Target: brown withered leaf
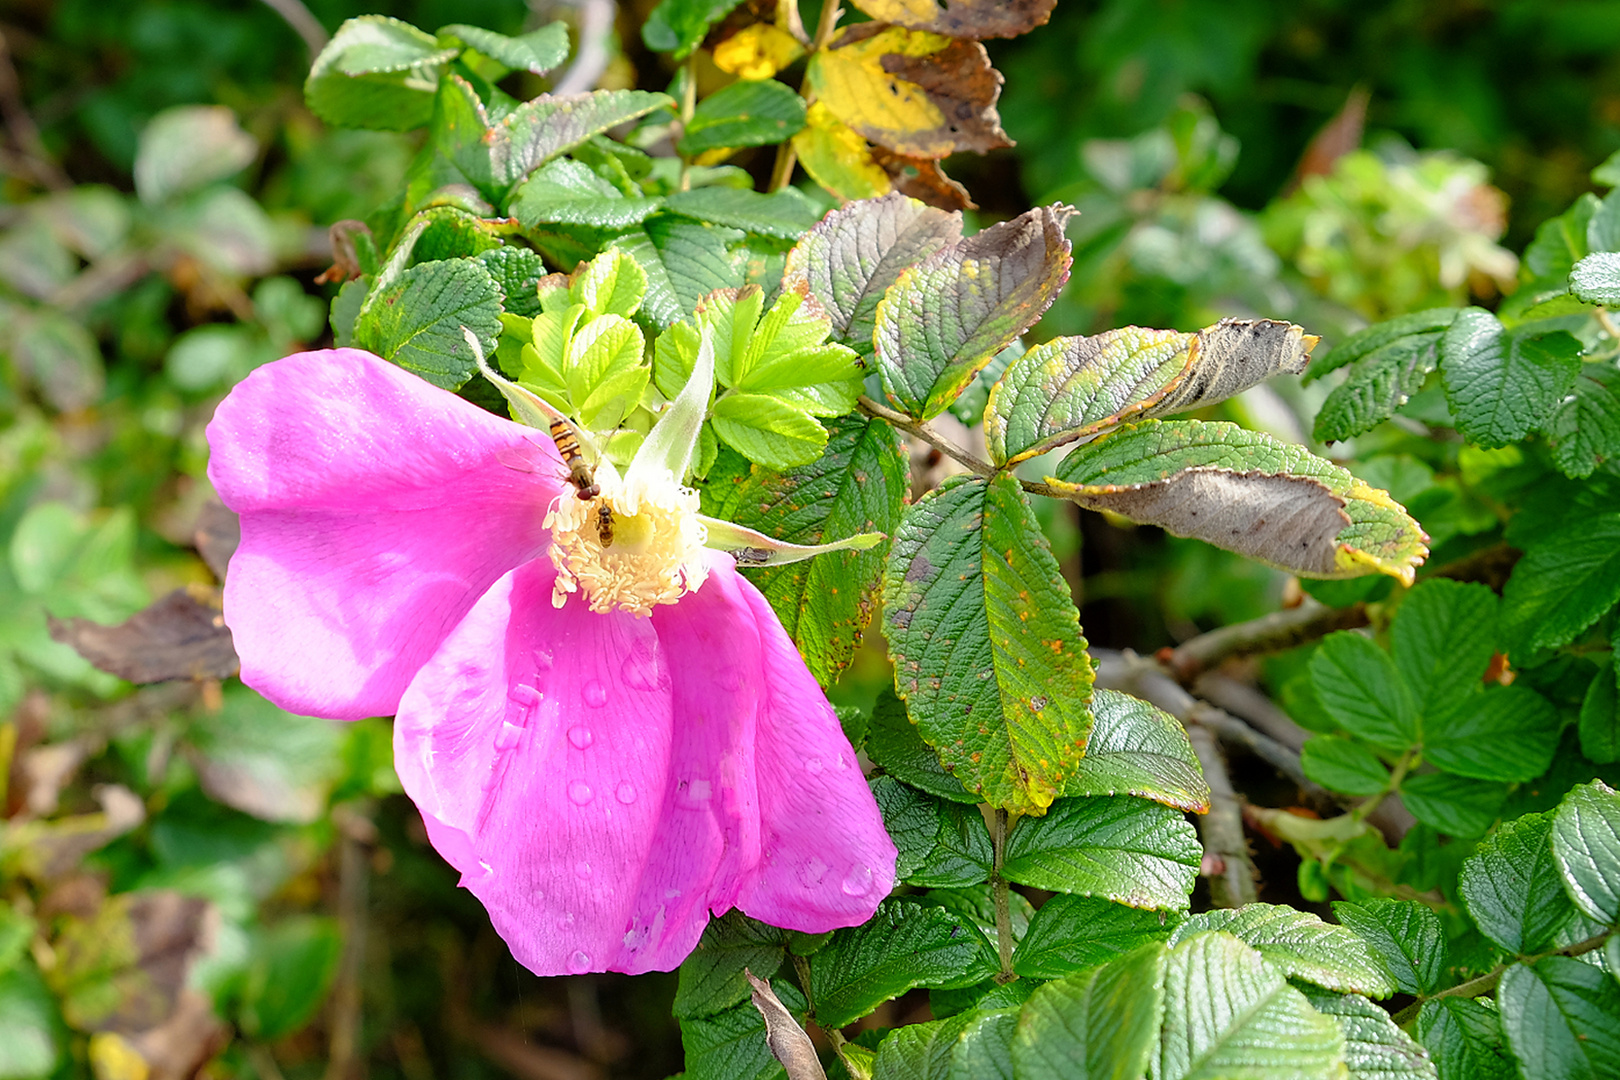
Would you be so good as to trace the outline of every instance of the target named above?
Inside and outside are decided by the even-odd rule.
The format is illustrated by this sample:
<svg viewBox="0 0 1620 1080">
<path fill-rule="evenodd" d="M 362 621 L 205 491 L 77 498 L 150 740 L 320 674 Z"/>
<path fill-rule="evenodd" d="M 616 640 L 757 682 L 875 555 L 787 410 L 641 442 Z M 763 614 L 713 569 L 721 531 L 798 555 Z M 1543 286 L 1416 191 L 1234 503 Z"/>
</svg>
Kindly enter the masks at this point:
<svg viewBox="0 0 1620 1080">
<path fill-rule="evenodd" d="M 1298 163 L 1288 186 L 1290 191 L 1298 187 L 1305 177 L 1330 174 L 1338 159 L 1359 148 L 1362 139 L 1370 96 L 1363 86 L 1353 88 L 1341 109 L 1313 138 Z"/>
<path fill-rule="evenodd" d="M 229 560 L 240 543 L 241 533 L 239 516 L 216 499 L 212 499 L 202 505 L 193 533 L 193 542 L 200 555 L 219 581 L 224 581 Z"/>
<path fill-rule="evenodd" d="M 121 624 L 106 626 L 81 618 L 49 619 L 51 637 L 74 648 L 97 668 L 138 684 L 187 679 L 223 679 L 235 674 L 239 668 L 230 633 L 218 607 L 218 590 L 195 585 L 173 591 Z"/>
<path fill-rule="evenodd" d="M 211 948 L 218 920 L 217 910 L 207 901 L 163 889 L 112 895 L 92 919 L 67 919 L 53 944 L 57 962 L 47 977 L 62 999 L 63 1016 L 71 1026 L 83 1031 L 145 1032 L 166 1023 L 174 1016 L 193 963 Z"/>
<path fill-rule="evenodd" d="M 766 1041 L 772 1053 L 784 1068 L 790 1080 L 827 1080 L 811 1039 L 775 994 L 768 981 L 760 979 L 746 969 L 744 973 L 751 988 L 751 1002 L 764 1020 L 766 1031 Z"/>
<path fill-rule="evenodd" d="M 115 1032 L 98 1033 L 91 1041 L 90 1055 L 97 1077 L 119 1076 L 116 1071 L 101 1068 L 103 1061 L 108 1057 L 134 1055 L 144 1064 L 144 1071 L 134 1070 L 148 1080 L 186 1080 L 197 1075 L 202 1066 L 229 1042 L 230 1031 L 216 1014 L 209 996 L 195 989 L 187 989 L 182 992 L 175 1012 L 162 1024 L 138 1034 L 126 1036 Z"/>
<path fill-rule="evenodd" d="M 980 43 L 878 23 L 867 23 L 847 29 L 831 48 L 814 54 L 807 72 L 815 96 L 843 123 L 868 140 L 905 156 L 938 159 L 961 150 L 986 151 L 1014 145 L 1000 125 L 996 104 L 1003 81 Z"/>
<path fill-rule="evenodd" d="M 938 160 L 906 157 L 881 147 L 872 147 L 872 159 L 889 174 L 892 189 L 933 207 L 948 211 L 955 211 L 978 208 L 965 187 L 945 174 Z"/>
<path fill-rule="evenodd" d="M 1058 0 L 905 0 L 854 0 L 855 6 L 875 20 L 960 38 L 978 39 L 1015 37 L 1047 22 Z"/>
</svg>

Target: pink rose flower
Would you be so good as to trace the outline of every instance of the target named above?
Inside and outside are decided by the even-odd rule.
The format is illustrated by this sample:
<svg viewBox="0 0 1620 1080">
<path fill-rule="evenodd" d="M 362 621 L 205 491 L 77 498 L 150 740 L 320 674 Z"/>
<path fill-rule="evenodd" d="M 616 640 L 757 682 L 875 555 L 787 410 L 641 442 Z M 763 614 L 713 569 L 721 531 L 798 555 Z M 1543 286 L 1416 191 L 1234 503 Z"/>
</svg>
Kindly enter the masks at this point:
<svg viewBox="0 0 1620 1080">
<path fill-rule="evenodd" d="M 706 347 L 694 376 L 622 476 L 600 465 L 601 501 L 581 501 L 548 434 L 494 415 L 355 348 L 297 354 L 257 369 L 222 402 L 208 428 L 211 478 L 224 502 L 241 516 L 242 542 L 230 564 L 224 602 L 246 683 L 288 711 L 340 720 L 395 713 L 395 764 L 437 850 L 457 869 L 519 961 L 538 974 L 673 969 L 692 951 L 710 915 L 734 908 L 776 926 L 814 933 L 865 922 L 893 885 L 896 854 L 852 750 L 830 706 L 763 596 L 736 571 L 731 555 L 701 545 L 744 532 L 697 515 L 696 495 L 681 486 L 712 384 L 712 356 Z M 605 549 L 597 536 L 599 505 L 614 512 L 614 543 Z"/>
</svg>

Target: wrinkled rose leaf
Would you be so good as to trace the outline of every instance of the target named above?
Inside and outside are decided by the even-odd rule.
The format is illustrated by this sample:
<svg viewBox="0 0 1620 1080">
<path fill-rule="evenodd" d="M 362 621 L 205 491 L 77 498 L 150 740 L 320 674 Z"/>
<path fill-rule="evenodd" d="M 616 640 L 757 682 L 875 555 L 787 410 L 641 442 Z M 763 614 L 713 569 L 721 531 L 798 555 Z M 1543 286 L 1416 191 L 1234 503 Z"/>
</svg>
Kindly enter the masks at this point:
<svg viewBox="0 0 1620 1080">
<path fill-rule="evenodd" d="M 1158 525 L 1176 535 L 1193 537 L 1302 576 L 1334 579 L 1382 572 L 1409 583 L 1428 553 L 1427 536 L 1409 514 L 1384 491 L 1372 488 L 1342 469 L 1296 446 L 1223 422 L 1147 421 L 1121 428 L 1070 454 L 1060 465 L 1055 483 L 1082 507 L 1113 512 L 1141 523 Z"/>
<path fill-rule="evenodd" d="M 83 618 L 51 619 L 49 625 L 52 638 L 71 646 L 99 669 L 138 684 L 189 679 L 225 679 L 237 673 L 239 663 L 214 590 L 204 587 L 179 588 L 119 625 L 105 626 Z"/>
<path fill-rule="evenodd" d="M 1004 476 L 993 480 L 952 478 L 919 501 L 907 515 L 898 532 L 884 580 L 885 629 L 898 687 L 921 734 L 962 784 L 994 806 L 1038 814 L 1060 794 L 1084 752 L 1093 722 L 1088 710 L 1093 674 L 1075 609 L 1055 561 L 1016 479 Z"/>
<path fill-rule="evenodd" d="M 1065 790 L 1072 795 L 1110 795 L 1126 793 L 1201 814 L 1209 809 L 1209 790 L 1183 726 L 1168 714 L 1143 701 L 1118 691 L 1095 689 L 1092 704 L 1094 724 L 1087 748 Z"/>
<path fill-rule="evenodd" d="M 1038 208 L 936 252 L 901 273 L 877 307 L 874 338 L 878 363 L 889 398 L 913 417 L 926 420 L 941 413 L 997 353 L 1041 317 L 1068 278 L 1071 245 L 1062 232 L 1073 210 L 1062 204 Z"/>
<path fill-rule="evenodd" d="M 994 461 L 1014 464 L 1132 418 L 1144 419 L 1191 410 L 1226 399 L 1281 372 L 1301 372 L 1317 339 L 1295 325 L 1275 320 L 1224 320 L 1195 334 L 1127 327 L 1088 337 L 1058 338 L 1031 349 L 1011 366 L 992 392 L 985 417 L 986 439 Z"/>
<path fill-rule="evenodd" d="M 870 22 L 848 29 L 834 43 L 834 47 L 814 54 L 807 72 L 811 89 L 835 116 L 864 138 L 909 157 L 941 158 L 962 150 L 985 151 L 1014 145 L 1001 127 L 996 107 L 1002 80 L 980 43 Z"/>
</svg>

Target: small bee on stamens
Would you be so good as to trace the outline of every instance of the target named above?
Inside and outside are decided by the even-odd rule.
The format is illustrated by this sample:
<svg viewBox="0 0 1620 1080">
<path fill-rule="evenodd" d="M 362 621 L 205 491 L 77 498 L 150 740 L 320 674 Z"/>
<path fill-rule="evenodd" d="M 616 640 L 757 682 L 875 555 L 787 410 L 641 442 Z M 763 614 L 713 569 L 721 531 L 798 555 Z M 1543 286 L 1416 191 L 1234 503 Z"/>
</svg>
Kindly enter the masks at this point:
<svg viewBox="0 0 1620 1080">
<path fill-rule="evenodd" d="M 599 542 L 603 548 L 611 547 L 614 540 L 613 524 L 614 520 L 612 509 L 604 502 L 597 507 L 597 522 Z"/>
<path fill-rule="evenodd" d="M 591 467 L 586 461 L 573 428 L 565 419 L 557 418 L 550 423 L 549 431 L 569 472 L 569 480 L 575 487 L 579 498 L 584 501 L 600 495 L 600 487 L 596 484 Z"/>
</svg>

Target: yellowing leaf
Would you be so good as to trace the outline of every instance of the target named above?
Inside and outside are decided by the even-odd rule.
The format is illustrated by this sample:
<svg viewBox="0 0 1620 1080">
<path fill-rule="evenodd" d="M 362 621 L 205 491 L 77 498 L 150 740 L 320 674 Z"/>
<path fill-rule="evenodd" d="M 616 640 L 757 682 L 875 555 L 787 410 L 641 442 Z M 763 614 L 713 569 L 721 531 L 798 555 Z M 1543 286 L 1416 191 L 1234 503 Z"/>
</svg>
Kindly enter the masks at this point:
<svg viewBox="0 0 1620 1080">
<path fill-rule="evenodd" d="M 941 158 L 959 150 L 985 151 L 1013 145 L 1000 126 L 995 106 L 1002 83 L 981 43 L 873 23 L 856 26 L 842 35 L 837 47 L 816 53 L 811 60 L 807 75 L 818 100 L 859 135 L 907 157 Z"/>
<path fill-rule="evenodd" d="M 931 31 L 959 38 L 979 39 L 1017 36 L 1047 22 L 1057 0 L 949 0 L 948 7 L 937 0 L 854 0 L 856 6 L 875 20 L 897 24 L 914 29 Z"/>
<path fill-rule="evenodd" d="M 717 44 L 711 52 L 715 65 L 722 70 L 746 80 L 768 79 L 803 55 L 803 47 L 791 34 L 771 24 L 755 23 Z"/>
<path fill-rule="evenodd" d="M 889 174 L 874 161 L 870 144 L 852 129 L 843 123 L 822 102 L 818 101 L 809 106 L 806 127 L 793 137 L 792 145 L 807 173 L 821 186 L 842 200 L 849 201 L 886 195 L 890 190 Z"/>
</svg>

